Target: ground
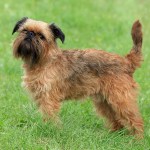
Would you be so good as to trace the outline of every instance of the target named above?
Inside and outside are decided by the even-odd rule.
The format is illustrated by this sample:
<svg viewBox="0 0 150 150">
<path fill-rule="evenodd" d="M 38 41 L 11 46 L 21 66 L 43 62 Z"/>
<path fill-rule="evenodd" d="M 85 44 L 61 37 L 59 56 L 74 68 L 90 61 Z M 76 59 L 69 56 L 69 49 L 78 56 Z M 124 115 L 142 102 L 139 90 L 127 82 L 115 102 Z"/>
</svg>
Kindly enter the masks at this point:
<svg viewBox="0 0 150 150">
<path fill-rule="evenodd" d="M 124 1 L 116 0 L 112 1 L 98 0 L 93 1 L 91 0 L 74 0 L 70 1 L 64 0 L 60 1 L 52 0 L 33 1 L 29 0 L 24 1 L 14 0 L 6 0 L 8 1 L 1 0 L 0 3 L 0 59 L 0 149 L 5 150 L 16 149 L 21 150 L 44 150 L 48 149 L 53 150 L 118 150 L 150 150 L 150 121 L 149 117 L 150 111 L 150 102 L 149 98 L 150 94 L 150 52 L 149 48 L 150 44 L 149 38 L 150 32 L 149 24 L 150 4 L 148 0 L 128 0 Z M 110 133 L 108 129 L 104 125 L 104 120 L 96 115 L 90 99 L 80 102 L 72 101 L 63 103 L 60 115 L 63 124 L 60 129 L 51 123 L 44 123 L 40 114 L 28 94 L 21 88 L 21 78 L 23 71 L 21 68 L 22 62 L 14 59 L 12 55 L 12 51 L 11 44 L 15 36 L 11 35 L 14 25 L 18 19 L 27 16 L 34 19 L 41 20 L 51 23 L 56 23 L 64 32 L 66 36 L 65 44 L 62 45 L 60 41 L 58 41 L 59 46 L 64 49 L 73 48 L 94 48 L 106 50 L 113 53 L 117 53 L 121 55 L 128 53 L 132 46 L 130 31 L 132 24 L 135 20 L 139 19 L 143 25 L 144 39 L 143 47 L 144 61 L 141 68 L 137 70 L 134 76 L 136 81 L 140 84 L 141 88 L 138 102 L 144 121 L 145 128 L 144 139 L 140 141 L 136 141 L 132 136 L 124 135 L 125 131 Z"/>
</svg>

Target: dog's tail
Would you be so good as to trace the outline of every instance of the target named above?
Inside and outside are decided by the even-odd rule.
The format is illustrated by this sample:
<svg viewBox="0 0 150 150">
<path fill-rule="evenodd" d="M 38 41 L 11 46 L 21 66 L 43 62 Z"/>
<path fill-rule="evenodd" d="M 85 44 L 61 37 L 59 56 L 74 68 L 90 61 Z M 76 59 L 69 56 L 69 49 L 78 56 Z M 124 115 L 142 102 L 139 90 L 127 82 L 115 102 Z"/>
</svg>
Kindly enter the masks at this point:
<svg viewBox="0 0 150 150">
<path fill-rule="evenodd" d="M 131 72 L 133 73 L 136 69 L 136 68 L 140 67 L 142 60 L 142 51 L 141 53 L 142 45 L 142 41 L 143 37 L 142 30 L 142 26 L 140 22 L 139 21 L 138 19 L 137 21 L 135 21 L 132 27 L 131 33 L 133 42 L 133 47 L 130 52 L 130 53 L 125 57 L 129 60 L 131 68 Z"/>
</svg>

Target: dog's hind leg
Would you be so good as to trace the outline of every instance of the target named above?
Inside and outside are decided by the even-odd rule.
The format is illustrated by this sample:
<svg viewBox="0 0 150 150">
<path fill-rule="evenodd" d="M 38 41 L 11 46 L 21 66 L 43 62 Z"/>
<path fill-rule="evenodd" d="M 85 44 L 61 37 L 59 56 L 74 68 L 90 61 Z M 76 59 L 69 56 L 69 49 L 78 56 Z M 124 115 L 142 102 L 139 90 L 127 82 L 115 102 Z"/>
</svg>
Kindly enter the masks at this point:
<svg viewBox="0 0 150 150">
<path fill-rule="evenodd" d="M 108 124 L 111 128 L 111 131 L 121 130 L 119 129 L 123 128 L 123 126 L 118 120 L 116 117 L 116 115 L 114 111 L 103 97 L 97 94 L 98 95 L 93 96 L 93 101 L 98 114 L 101 116 L 102 116 L 107 119 L 108 123 Z"/>
<path fill-rule="evenodd" d="M 139 137 L 142 137 L 143 135 L 143 121 L 140 115 L 136 101 L 137 95 L 136 89 L 137 87 L 136 83 L 132 80 L 129 81 L 123 80 L 123 76 L 121 81 L 120 85 L 118 80 L 117 82 L 116 80 L 117 84 L 115 82 L 115 80 L 111 80 L 115 83 L 112 83 L 111 88 L 107 89 L 107 102 L 112 109 L 115 113 L 117 118 L 119 118 L 119 122 L 121 122 L 121 124 L 127 127 L 131 132 L 131 133 L 135 134 Z"/>
</svg>

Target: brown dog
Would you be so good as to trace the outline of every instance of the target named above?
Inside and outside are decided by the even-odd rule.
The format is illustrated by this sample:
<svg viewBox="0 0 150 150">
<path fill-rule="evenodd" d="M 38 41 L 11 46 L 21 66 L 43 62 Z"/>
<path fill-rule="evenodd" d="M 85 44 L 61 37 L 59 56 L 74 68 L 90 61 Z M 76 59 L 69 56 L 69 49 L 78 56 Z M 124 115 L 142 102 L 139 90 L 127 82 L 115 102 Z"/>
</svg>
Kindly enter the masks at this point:
<svg viewBox="0 0 150 150">
<path fill-rule="evenodd" d="M 92 97 L 94 103 L 98 113 L 108 119 L 109 122 L 113 130 L 117 130 L 123 127 L 127 127 L 131 131 L 139 136 L 143 136 L 143 122 L 139 112 L 136 100 L 137 100 L 137 93 L 138 86 L 136 82 L 134 81 L 133 76 L 134 71 L 139 67 L 142 59 L 141 49 L 142 45 L 142 27 L 139 21 L 137 21 L 133 24 L 132 31 L 133 47 L 127 56 L 123 57 L 100 50 L 91 49 L 87 50 L 65 50 L 63 51 L 57 47 L 56 40 L 58 37 L 64 43 L 65 35 L 56 25 L 34 20 L 28 18 L 24 18 L 17 22 L 14 28 L 13 33 L 17 31 L 20 33 L 13 43 L 13 53 L 16 58 L 20 58 L 21 57 L 24 62 L 24 66 L 25 74 L 23 78 L 23 83 L 24 85 L 32 95 L 36 103 L 42 112 L 49 118 L 56 118 L 56 114 L 60 108 L 60 105 L 63 100 L 76 99 L 84 98 L 88 96 Z"/>
</svg>

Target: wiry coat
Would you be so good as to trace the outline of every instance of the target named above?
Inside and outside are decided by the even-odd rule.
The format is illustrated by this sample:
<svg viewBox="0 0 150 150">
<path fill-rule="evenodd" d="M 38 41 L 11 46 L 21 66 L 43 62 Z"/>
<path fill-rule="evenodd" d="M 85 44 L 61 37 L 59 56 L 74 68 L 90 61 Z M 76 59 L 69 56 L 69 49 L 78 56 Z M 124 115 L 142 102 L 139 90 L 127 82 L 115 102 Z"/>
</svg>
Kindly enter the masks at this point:
<svg viewBox="0 0 150 150">
<path fill-rule="evenodd" d="M 84 98 L 88 96 L 92 97 L 94 103 L 98 113 L 107 118 L 111 125 L 113 130 L 117 130 L 125 126 L 142 137 L 143 129 L 143 122 L 140 116 L 136 102 L 138 85 L 136 83 L 133 78 L 133 74 L 136 68 L 139 67 L 142 59 L 141 51 L 142 41 L 142 37 L 141 24 L 137 20 L 132 27 L 132 36 L 134 45 L 131 51 L 127 56 L 123 57 L 100 50 L 91 49 L 85 50 L 60 50 L 55 42 L 56 38 L 60 38 L 63 42 L 64 38 L 64 34 L 60 29 L 53 24 L 52 26 L 45 23 L 36 21 L 27 18 L 22 21 L 20 26 L 15 30 L 21 32 L 14 42 L 14 55 L 17 57 L 21 57 L 25 63 L 24 65 L 25 73 L 23 80 L 24 86 L 29 90 L 40 109 L 41 110 L 50 117 L 55 118 L 55 113 L 59 110 L 61 102 L 64 100 Z M 22 32 L 25 29 L 29 32 L 34 32 L 34 36 L 30 43 L 25 41 L 26 33 Z M 37 33 L 43 34 L 45 38 L 43 41 L 38 39 Z M 29 50 L 28 54 L 24 53 Z M 18 48 L 22 44 L 22 48 Z M 25 44 L 22 43 L 23 40 Z"/>
</svg>

